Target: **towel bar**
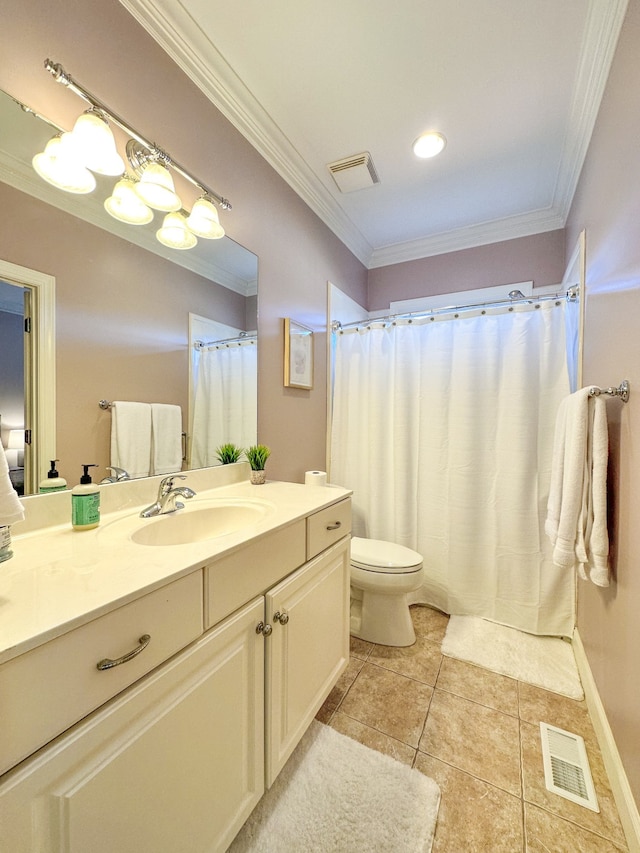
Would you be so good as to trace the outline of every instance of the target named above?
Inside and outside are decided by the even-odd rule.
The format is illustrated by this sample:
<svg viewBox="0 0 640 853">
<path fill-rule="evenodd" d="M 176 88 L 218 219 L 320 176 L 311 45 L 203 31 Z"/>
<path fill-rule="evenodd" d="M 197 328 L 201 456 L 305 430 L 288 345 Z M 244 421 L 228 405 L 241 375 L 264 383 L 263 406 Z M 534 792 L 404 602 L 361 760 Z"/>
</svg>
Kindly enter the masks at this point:
<svg viewBox="0 0 640 853">
<path fill-rule="evenodd" d="M 611 387 L 604 389 L 602 389 L 596 386 L 590 387 L 589 392 L 589 396 L 599 396 L 602 394 L 619 397 L 624 403 L 628 402 L 630 395 L 630 384 L 628 380 L 623 380 L 618 387 Z"/>
</svg>

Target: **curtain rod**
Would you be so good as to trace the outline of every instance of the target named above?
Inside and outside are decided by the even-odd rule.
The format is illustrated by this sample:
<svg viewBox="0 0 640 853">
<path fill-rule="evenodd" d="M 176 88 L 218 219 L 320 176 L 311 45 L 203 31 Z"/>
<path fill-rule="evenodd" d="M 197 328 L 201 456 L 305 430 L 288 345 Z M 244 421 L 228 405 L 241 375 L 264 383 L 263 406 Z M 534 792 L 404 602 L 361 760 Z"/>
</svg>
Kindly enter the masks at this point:
<svg viewBox="0 0 640 853">
<path fill-rule="evenodd" d="M 548 295 L 501 299 L 482 303 L 473 303 L 465 305 L 449 306 L 428 310 L 412 312 L 404 312 L 344 323 L 335 319 L 331 323 L 331 331 L 338 331 L 348 328 L 361 326 L 365 328 L 377 323 L 387 323 L 392 324 L 395 320 L 406 319 L 410 322 L 414 319 L 418 319 L 435 316 L 442 313 L 448 313 L 452 311 L 463 311 L 508 305 L 512 306 L 516 304 L 535 304 L 545 301 L 565 299 L 574 303 L 579 298 L 579 290 L 578 286 L 571 286 L 566 292 Z"/>
<path fill-rule="evenodd" d="M 234 343 L 251 342 L 257 341 L 257 333 L 241 333 L 240 335 L 230 338 L 211 341 L 194 341 L 194 348 L 199 349 L 220 344 L 220 345 L 225 344 L 226 345 Z"/>
</svg>

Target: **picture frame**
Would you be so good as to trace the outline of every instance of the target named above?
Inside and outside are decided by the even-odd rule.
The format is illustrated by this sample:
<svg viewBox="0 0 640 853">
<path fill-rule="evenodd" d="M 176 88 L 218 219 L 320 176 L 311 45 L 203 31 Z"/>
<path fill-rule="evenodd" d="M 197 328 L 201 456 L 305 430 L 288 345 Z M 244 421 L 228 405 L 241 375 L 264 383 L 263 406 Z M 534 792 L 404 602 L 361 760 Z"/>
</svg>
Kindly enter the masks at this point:
<svg viewBox="0 0 640 853">
<path fill-rule="evenodd" d="M 311 390 L 313 386 L 313 354 L 314 350 L 313 331 L 307 327 L 290 318 L 284 318 L 284 386 Z"/>
</svg>

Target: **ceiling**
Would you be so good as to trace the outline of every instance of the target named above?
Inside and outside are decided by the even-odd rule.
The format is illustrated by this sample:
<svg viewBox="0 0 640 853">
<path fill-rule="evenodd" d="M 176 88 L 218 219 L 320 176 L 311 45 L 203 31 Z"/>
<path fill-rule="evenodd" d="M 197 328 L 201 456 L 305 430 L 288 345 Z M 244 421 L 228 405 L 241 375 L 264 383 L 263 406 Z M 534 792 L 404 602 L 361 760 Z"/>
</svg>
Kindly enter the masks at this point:
<svg viewBox="0 0 640 853">
<path fill-rule="evenodd" d="M 181 0 L 120 0 L 264 157 L 368 268 L 372 268 L 564 227 L 592 131 L 628 0 L 401 0 L 392 6 L 382 0 Z M 326 164 L 364 152 L 370 153 L 381 183 L 352 193 L 341 194 Z M 438 158 L 417 160 L 410 147 L 419 133 L 436 129 L 444 134 L 448 143 Z"/>
</svg>

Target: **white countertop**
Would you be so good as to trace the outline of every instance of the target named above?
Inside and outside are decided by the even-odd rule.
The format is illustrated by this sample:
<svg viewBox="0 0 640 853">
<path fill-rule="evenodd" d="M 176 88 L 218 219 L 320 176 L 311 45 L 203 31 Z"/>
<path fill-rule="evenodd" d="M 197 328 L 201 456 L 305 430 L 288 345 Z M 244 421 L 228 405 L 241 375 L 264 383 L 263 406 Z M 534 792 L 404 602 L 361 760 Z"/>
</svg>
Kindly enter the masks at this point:
<svg viewBox="0 0 640 853">
<path fill-rule="evenodd" d="M 157 546 L 140 545 L 131 540 L 129 533 L 144 523 L 163 523 L 153 519 L 141 519 L 138 511 L 154 500 L 157 488 L 155 482 L 142 486 L 148 500 L 133 507 L 128 499 L 126 509 L 104 513 L 99 528 L 76 532 L 70 525 L 70 496 L 56 494 L 57 505 L 69 503 L 69 522 L 19 535 L 19 524 L 12 528 L 14 557 L 0 564 L 0 664 L 165 584 L 240 548 L 251 539 L 289 524 L 349 496 L 350 490 L 335 486 L 308 486 L 295 483 L 269 482 L 258 487 L 243 481 L 211 488 L 198 488 L 196 496 L 187 502 L 182 514 L 214 500 L 247 500 L 265 503 L 267 511 L 257 522 L 236 532 L 185 545 Z M 185 484 L 194 486 L 191 475 Z"/>
</svg>

